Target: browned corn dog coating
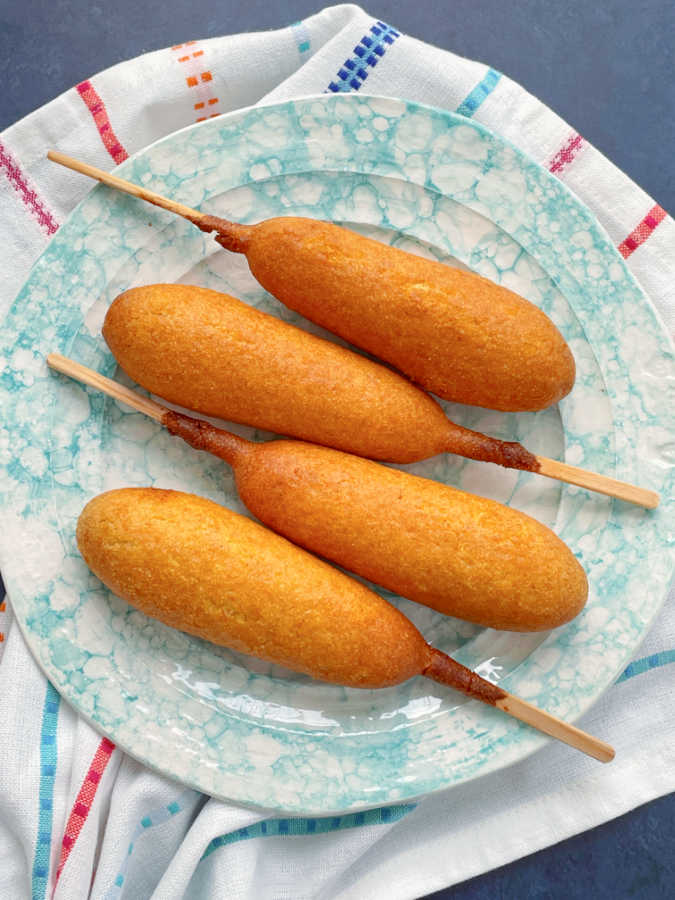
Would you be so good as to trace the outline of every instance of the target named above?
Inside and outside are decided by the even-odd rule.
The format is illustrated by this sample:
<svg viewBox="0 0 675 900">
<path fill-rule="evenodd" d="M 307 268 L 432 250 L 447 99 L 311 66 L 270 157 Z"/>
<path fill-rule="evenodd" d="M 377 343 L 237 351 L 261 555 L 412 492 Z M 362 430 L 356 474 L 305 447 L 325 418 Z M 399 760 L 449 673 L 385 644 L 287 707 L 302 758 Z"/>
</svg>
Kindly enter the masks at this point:
<svg viewBox="0 0 675 900">
<path fill-rule="evenodd" d="M 321 680 L 356 687 L 380 687 L 396 684 L 422 672 L 431 662 L 431 652 L 418 630 L 394 607 L 371 590 L 251 520 L 195 495 L 149 488 L 133 488 L 108 492 L 91 500 L 80 515 L 77 530 L 78 547 L 89 567 L 112 591 L 153 618 L 207 640 L 303 672 Z"/>
<path fill-rule="evenodd" d="M 168 429 L 196 447 L 219 455 L 233 467 L 240 498 L 255 516 L 290 540 L 396 593 L 445 613 L 485 626 L 516 631 L 536 631 L 558 627 L 576 616 L 585 605 L 588 589 L 585 573 L 569 549 L 553 532 L 529 516 L 493 501 L 338 451 L 296 441 L 272 441 L 256 445 L 195 419 L 171 412 L 163 418 Z"/>
<path fill-rule="evenodd" d="M 371 590 L 252 521 L 193 494 L 150 488 L 131 488 L 107 492 L 90 501 L 80 515 L 77 528 L 78 547 L 89 567 L 112 591 L 148 615 L 185 632 L 331 682 L 359 688 L 389 687 L 420 673 L 493 706 L 509 695 L 427 643 L 419 632 L 397 609 Z"/>
<path fill-rule="evenodd" d="M 290 667 L 319 679 L 352 687 L 380 688 L 395 685 L 418 673 L 502 710 L 605 762 L 614 758 L 612 748 L 502 690 L 427 643 L 414 626 L 381 597 L 264 528 L 213 503 L 190 494 L 147 488 L 115 490 L 93 499 L 81 513 L 77 528 L 77 545 L 90 568 L 108 587 L 146 614 L 201 638 Z"/>
<path fill-rule="evenodd" d="M 288 217 L 267 220 L 248 228 L 215 218 L 199 227 L 218 230 L 216 240 L 228 249 L 245 253 L 254 277 L 281 302 L 338 335 L 394 365 L 421 386 L 446 399 L 488 408 L 512 411 L 542 409 L 557 402 L 571 390 L 575 375 L 574 359 L 560 332 L 546 315 L 526 299 L 482 277 L 371 240 L 336 225 L 303 218 Z"/>
<path fill-rule="evenodd" d="M 505 442 L 465 429 L 448 420 L 438 403 L 400 375 L 353 352 L 258 311 L 225 294 L 193 286 L 160 284 L 131 289 L 117 297 L 108 311 L 103 328 L 104 337 L 121 367 L 140 385 L 171 402 L 210 415 L 334 447 L 367 457 L 408 463 L 447 451 L 516 468 L 537 469 L 536 459 L 517 443 Z"/>
</svg>

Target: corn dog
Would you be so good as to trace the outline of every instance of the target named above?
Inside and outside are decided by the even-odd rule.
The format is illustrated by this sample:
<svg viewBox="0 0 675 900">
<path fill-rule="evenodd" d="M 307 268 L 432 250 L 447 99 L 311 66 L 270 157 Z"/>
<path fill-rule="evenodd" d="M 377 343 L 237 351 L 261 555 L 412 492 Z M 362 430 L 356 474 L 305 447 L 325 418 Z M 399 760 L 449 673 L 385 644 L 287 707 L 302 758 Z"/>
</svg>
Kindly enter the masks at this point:
<svg viewBox="0 0 675 900">
<path fill-rule="evenodd" d="M 199 412 L 329 446 L 370 458 L 405 463 L 449 452 L 506 466 L 535 471 L 540 467 L 535 457 L 518 443 L 498 440 L 454 424 L 431 397 L 398 374 L 358 354 L 256 310 L 230 296 L 200 287 L 172 284 L 160 284 L 128 290 L 114 300 L 105 317 L 103 335 L 117 361 L 132 379 L 166 400 Z"/>
<path fill-rule="evenodd" d="M 609 745 L 529 704 L 479 676 L 439 650 L 428 645 L 417 629 L 397 610 L 378 595 L 265 528 L 214 503 L 189 494 L 148 488 L 114 490 L 91 500 L 80 515 L 77 527 L 77 545 L 90 568 L 112 591 L 153 618 L 209 641 L 283 665 L 318 679 L 360 689 L 392 686 L 419 674 L 449 686 L 524 721 L 602 761 L 609 762 L 615 754 Z"/>
<path fill-rule="evenodd" d="M 252 443 L 203 421 L 168 410 L 162 419 L 168 430 L 196 448 L 223 458 L 233 469 L 240 499 L 259 520 L 299 545 L 409 599 L 480 625 L 508 630 L 535 631 L 558 627 L 576 616 L 586 603 L 588 588 L 585 572 L 565 544 L 549 529 L 527 515 L 496 502 L 342 452 L 302 442 L 282 440 Z"/>
<path fill-rule="evenodd" d="M 205 231 L 216 230 L 216 240 L 226 249 L 245 254 L 253 275 L 265 289 L 290 308 L 396 367 L 419 385 L 445 399 L 506 411 L 539 410 L 560 401 L 574 385 L 575 365 L 570 349 L 553 323 L 538 307 L 511 291 L 477 275 L 385 245 L 330 223 L 295 217 L 274 218 L 251 226 L 236 225 L 215 217 L 203 216 L 191 220 Z"/>
<path fill-rule="evenodd" d="M 498 503 L 349 454 L 302 442 L 283 440 L 254 443 L 206 422 L 171 410 L 63 357 L 50 355 L 49 363 L 155 419 L 192 446 L 220 457 L 232 467 L 241 499 L 255 515 L 294 541 L 394 591 L 444 612 L 492 627 L 528 631 L 556 627 L 576 615 L 585 603 L 587 592 L 585 573 L 567 547 L 549 530 L 531 517 Z"/>
<path fill-rule="evenodd" d="M 378 687 L 399 683 L 421 672 L 428 660 L 427 646 L 413 625 L 394 607 L 372 591 L 251 520 L 194 494 L 148 488 L 134 488 L 111 491 L 91 500 L 80 515 L 77 528 L 78 547 L 89 567 L 113 592 L 152 617 L 194 635 L 328 681 L 356 687 Z"/>
<path fill-rule="evenodd" d="M 367 239 L 339 226 L 306 218 L 282 216 L 247 227 L 191 208 L 54 150 L 47 153 L 49 159 L 182 216 L 207 233 L 216 232 L 215 238 L 225 249 L 245 254 L 254 277 L 285 305 L 400 369 L 414 381 L 445 399 L 507 411 L 538 410 L 557 402 L 571 390 L 575 376 L 574 358 L 559 331 L 544 313 L 522 297 L 486 279 Z"/>
</svg>

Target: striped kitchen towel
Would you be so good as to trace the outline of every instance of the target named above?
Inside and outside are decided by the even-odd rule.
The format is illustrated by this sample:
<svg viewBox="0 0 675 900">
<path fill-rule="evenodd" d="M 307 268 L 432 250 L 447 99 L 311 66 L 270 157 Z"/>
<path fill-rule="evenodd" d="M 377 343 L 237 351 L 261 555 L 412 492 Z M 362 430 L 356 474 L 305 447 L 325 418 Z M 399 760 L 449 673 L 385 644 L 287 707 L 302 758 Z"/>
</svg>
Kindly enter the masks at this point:
<svg viewBox="0 0 675 900">
<path fill-rule="evenodd" d="M 36 666 L 10 613 L 11 598 L 0 609 L 0 896 L 44 898 L 276 898 L 413 898 L 470 877 L 598 824 L 675 788 L 675 715 L 671 688 L 675 667 L 675 609 L 671 599 L 637 657 L 583 721 L 583 727 L 616 745 L 617 761 L 605 768 L 559 746 L 498 773 L 413 804 L 328 818 L 272 817 L 206 797 L 146 770 L 97 733 L 64 703 Z M 551 110 L 497 70 L 422 43 L 352 5 L 340 5 L 278 31 L 190 41 L 129 61 L 88 79 L 0 134 L 0 316 L 4 315 L 35 260 L 77 202 L 91 189 L 90 182 L 44 160 L 49 146 L 108 168 L 175 129 L 248 105 L 315 93 L 352 91 L 409 98 L 474 117 L 514 143 L 557 176 L 593 210 L 671 330 L 675 324 L 675 223 L 660 207 Z"/>
</svg>

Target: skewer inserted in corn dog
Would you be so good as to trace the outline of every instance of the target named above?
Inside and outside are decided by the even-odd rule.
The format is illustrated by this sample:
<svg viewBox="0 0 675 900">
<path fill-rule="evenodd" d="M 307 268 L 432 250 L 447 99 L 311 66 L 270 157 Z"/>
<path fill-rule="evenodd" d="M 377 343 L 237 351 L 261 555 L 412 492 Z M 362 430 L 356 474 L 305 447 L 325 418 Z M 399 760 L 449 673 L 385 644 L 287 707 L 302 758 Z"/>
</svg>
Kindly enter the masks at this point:
<svg viewBox="0 0 675 900">
<path fill-rule="evenodd" d="M 531 453 L 519 443 L 503 441 L 462 427 L 449 420 L 436 400 L 395 372 L 362 356 L 256 310 L 228 295 L 194 286 L 161 284 L 130 289 L 116 298 L 107 313 L 102 332 L 119 365 L 139 384 L 170 402 L 209 415 L 322 444 L 370 458 L 402 463 L 417 461 L 444 452 L 553 477 L 651 508 L 659 503 L 657 494 Z"/>
<path fill-rule="evenodd" d="M 462 299 L 468 282 L 464 282 L 453 304 L 459 320 L 445 314 L 443 303 L 437 308 L 437 288 L 419 280 L 416 267 L 427 262 L 409 254 L 403 254 L 407 259 L 398 285 L 406 288 L 394 293 L 405 300 L 397 311 L 390 311 L 391 285 L 379 280 L 376 307 L 384 315 L 374 323 L 367 317 L 361 322 L 361 314 L 369 312 L 365 307 L 347 316 L 357 330 L 366 334 L 361 345 L 396 365 L 422 385 L 447 398 L 502 409 L 537 409 L 554 402 L 569 390 L 574 376 L 574 364 L 569 350 L 550 320 L 532 304 L 494 285 L 476 276 L 476 305 Z M 338 247 L 334 252 L 327 249 L 337 231 L 342 234 L 338 241 L 366 240 L 342 229 L 309 220 L 278 219 L 255 226 L 238 225 L 198 211 L 56 151 L 50 151 L 47 157 L 58 163 L 184 217 L 205 231 L 215 231 L 230 250 L 242 252 L 251 246 L 253 229 L 257 229 L 262 237 L 253 256 L 260 259 L 260 272 L 267 266 L 265 248 L 280 223 L 286 239 L 293 241 L 295 223 L 299 222 L 304 235 L 314 228 L 320 245 L 323 225 L 330 231 L 313 271 L 321 284 L 325 274 L 334 276 L 350 265 L 348 256 Z M 655 492 L 537 455 L 533 464 L 532 455 L 517 444 L 498 442 L 484 436 L 476 443 L 477 434 L 454 425 L 452 452 L 522 469 L 530 469 L 541 474 L 648 508 L 657 507 L 660 498 Z M 439 352 L 460 355 L 439 367 L 450 380 L 460 371 L 470 389 L 466 396 L 444 391 L 442 387 L 403 365 L 386 352 L 389 344 L 411 360 L 411 364 L 434 368 L 436 357 L 434 346 Z M 292 306 L 310 318 L 331 328 L 320 309 L 314 317 L 310 308 L 316 301 L 305 285 L 300 292 L 303 306 Z M 293 256 L 294 278 L 306 267 L 307 246 L 314 255 L 310 242 Z M 503 392 L 501 399 L 471 396 L 471 384 L 484 385 L 487 392 Z M 518 343 L 502 354 L 499 349 L 505 336 L 513 335 L 514 326 Z M 356 278 L 357 296 L 361 296 L 363 270 L 343 282 L 342 291 Z M 367 241 L 361 246 L 366 255 L 377 247 L 384 251 L 401 252 Z M 501 331 L 499 316 L 490 318 L 493 307 L 507 316 L 507 326 Z M 370 346 L 371 336 L 375 341 L 384 321 L 382 348 Z M 340 262 L 333 274 L 324 272 L 326 259 Z M 359 344 L 358 334 L 352 334 L 335 327 L 336 332 Z M 386 274 L 388 264 L 382 256 L 377 272 Z M 444 277 L 454 278 L 453 270 L 441 265 Z M 493 300 L 492 289 L 502 293 L 503 303 Z M 518 404 L 513 399 L 513 391 L 525 390 Z M 470 314 L 464 329 L 460 320 L 468 310 Z M 279 276 L 273 265 L 269 273 L 271 280 Z M 532 364 L 537 370 L 541 362 L 540 374 L 529 372 Z M 322 305 L 329 311 L 334 297 Z M 407 324 L 414 321 L 414 328 L 408 332 Z M 419 304 L 417 295 L 421 289 L 423 297 Z M 550 394 L 545 403 L 542 391 Z M 457 277 L 462 280 L 464 273 L 458 272 Z M 457 332 L 447 335 L 448 328 Z M 320 435 L 311 439 L 321 441 Z"/>
<path fill-rule="evenodd" d="M 385 245 L 330 223 L 295 217 L 274 218 L 248 227 L 196 211 L 52 151 L 50 159 L 184 216 L 203 231 L 215 233 L 218 244 L 231 251 L 245 254 L 252 273 L 262 286 L 291 309 L 395 366 L 418 384 L 446 399 L 501 410 L 539 410 L 554 404 L 572 389 L 576 369 L 571 351 L 553 322 L 532 303 L 487 279 Z"/>
<path fill-rule="evenodd" d="M 420 632 L 394 607 L 377 594 L 261 526 L 210 501 L 189 494 L 150 488 L 115 490 L 94 498 L 81 513 L 76 531 L 79 549 L 90 568 L 113 592 L 148 615 L 194 636 L 283 665 L 323 681 L 359 688 L 378 688 L 398 684 L 416 675 L 426 676 L 509 714 L 605 763 L 615 756 L 612 747 L 508 693 L 427 644 Z"/>
<path fill-rule="evenodd" d="M 505 466 L 537 471 L 537 458 L 516 442 L 500 441 L 450 422 L 437 402 L 398 373 L 354 352 L 259 311 L 226 294 L 190 285 L 159 284 L 129 289 L 114 300 L 105 317 L 102 334 L 119 364 L 134 381 L 166 400 L 201 413 L 314 442 L 369 458 L 405 463 L 448 452 Z"/>
<path fill-rule="evenodd" d="M 521 631 L 537 631 L 557 627 L 577 615 L 586 601 L 588 588 L 584 571 L 568 548 L 553 532 L 529 516 L 492 501 L 349 454 L 304 442 L 283 440 L 255 444 L 203 421 L 174 412 L 68 360 L 50 355 L 48 364 L 97 388 L 152 416 L 194 447 L 222 458 L 233 468 L 240 497 L 254 515 L 290 540 L 388 589 L 442 612 L 490 627 Z"/>
</svg>

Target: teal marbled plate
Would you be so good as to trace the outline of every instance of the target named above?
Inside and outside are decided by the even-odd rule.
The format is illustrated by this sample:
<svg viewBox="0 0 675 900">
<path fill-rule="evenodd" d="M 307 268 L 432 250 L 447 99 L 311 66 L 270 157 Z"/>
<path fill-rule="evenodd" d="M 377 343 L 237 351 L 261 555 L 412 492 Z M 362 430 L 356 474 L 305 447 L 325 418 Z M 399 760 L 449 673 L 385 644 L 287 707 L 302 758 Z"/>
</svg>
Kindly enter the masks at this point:
<svg viewBox="0 0 675 900">
<path fill-rule="evenodd" d="M 276 810 L 325 813 L 397 802 L 450 786 L 505 766 L 542 746 L 547 739 L 504 715 L 420 678 L 381 692 L 327 686 L 187 636 L 146 618 L 107 592 L 81 561 L 73 538 L 77 517 L 90 496 L 119 485 L 153 485 L 194 491 L 241 511 L 230 474 L 219 461 L 196 453 L 141 416 L 48 372 L 43 358 L 56 350 L 110 375 L 116 367 L 99 333 L 105 310 L 119 290 L 154 281 L 180 281 L 223 289 L 267 311 L 325 335 L 266 295 L 249 274 L 244 257 L 229 254 L 182 220 L 99 186 L 80 204 L 37 262 L 6 320 L 1 341 L 0 487 L 4 504 L 0 561 L 16 614 L 35 657 L 62 695 L 102 732 L 143 763 L 209 794 Z M 557 529 L 585 566 L 592 587 L 587 608 L 572 624 L 548 634 L 525 636 L 480 629 L 392 597 L 431 641 L 515 693 L 558 715 L 574 721 L 601 695 L 636 649 L 664 599 L 672 562 L 667 548 L 673 520 L 672 354 L 658 317 L 593 216 L 554 177 L 485 128 L 460 116 L 410 103 L 357 95 L 325 96 L 233 113 L 171 135 L 118 167 L 121 175 L 198 208 L 246 222 L 286 213 L 334 220 L 399 246 L 474 269 L 523 294 L 550 313 L 577 357 L 578 383 L 560 407 L 535 414 L 503 414 L 445 403 L 457 422 L 524 443 L 532 450 L 660 491 L 664 503 L 651 513 L 539 477 L 443 456 L 409 467 L 413 471 L 513 504 Z"/>
</svg>

